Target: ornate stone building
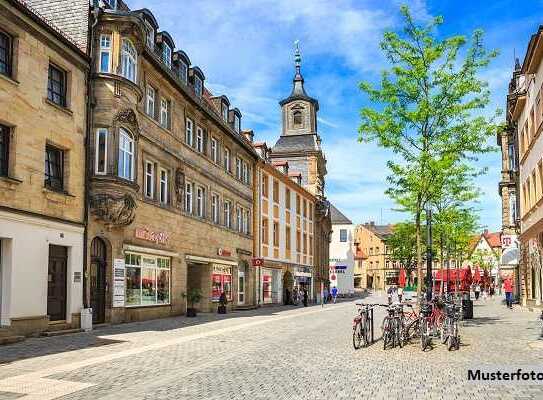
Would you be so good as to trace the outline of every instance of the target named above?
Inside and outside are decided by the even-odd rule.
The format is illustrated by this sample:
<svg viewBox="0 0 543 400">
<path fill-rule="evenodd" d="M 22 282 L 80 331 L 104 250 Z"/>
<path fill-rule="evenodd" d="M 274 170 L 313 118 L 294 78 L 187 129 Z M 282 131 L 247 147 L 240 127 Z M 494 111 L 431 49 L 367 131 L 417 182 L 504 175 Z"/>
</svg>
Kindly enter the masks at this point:
<svg viewBox="0 0 543 400">
<path fill-rule="evenodd" d="M 87 92 L 86 80 L 89 64 L 85 45 L 61 33 L 58 27 L 21 1 L 5 0 L 0 3 L 0 304 L 0 343 L 3 336 L 18 336 L 34 334 L 44 331 L 79 327 L 82 298 L 82 282 L 85 216 L 85 194 L 84 190 Z"/>
<path fill-rule="evenodd" d="M 543 243 L 543 139 L 541 135 L 543 128 L 543 25 L 531 38 L 523 62 L 516 71 L 508 99 L 508 109 L 511 119 L 511 124 L 516 127 L 516 135 L 518 139 L 519 161 L 520 215 L 520 228 L 521 258 L 520 281 L 522 300 L 523 304 L 531 304 L 540 305 L 543 299 L 542 249 Z"/>
</svg>

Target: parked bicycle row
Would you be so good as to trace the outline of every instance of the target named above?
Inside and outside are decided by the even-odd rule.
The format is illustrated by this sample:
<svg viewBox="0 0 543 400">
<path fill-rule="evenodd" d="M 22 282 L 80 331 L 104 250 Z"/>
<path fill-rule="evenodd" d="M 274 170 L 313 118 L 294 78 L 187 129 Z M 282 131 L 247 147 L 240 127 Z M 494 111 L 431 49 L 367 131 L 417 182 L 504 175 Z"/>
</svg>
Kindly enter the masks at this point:
<svg viewBox="0 0 543 400">
<path fill-rule="evenodd" d="M 458 323 L 462 315 L 459 300 L 446 295 L 434 297 L 431 301 L 422 301 L 419 307 L 408 301 L 389 302 L 389 304 L 367 303 L 357 302 L 358 311 L 353 321 L 353 345 L 355 349 L 368 346 L 374 342 L 374 315 L 373 311 L 376 306 L 386 308 L 386 313 L 381 325 L 383 348 L 402 347 L 416 339 L 420 340 L 420 346 L 423 351 L 431 347 L 433 338 L 439 338 L 442 344 L 446 344 L 449 351 L 454 349 L 458 350 L 460 346 L 460 336 Z"/>
</svg>

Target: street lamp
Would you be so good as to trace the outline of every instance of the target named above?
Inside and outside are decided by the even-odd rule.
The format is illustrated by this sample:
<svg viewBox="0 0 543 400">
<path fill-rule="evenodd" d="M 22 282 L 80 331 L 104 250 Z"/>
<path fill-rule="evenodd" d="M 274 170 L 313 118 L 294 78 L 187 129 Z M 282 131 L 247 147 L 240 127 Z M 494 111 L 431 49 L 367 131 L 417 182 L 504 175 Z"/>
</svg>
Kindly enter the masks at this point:
<svg viewBox="0 0 543 400">
<path fill-rule="evenodd" d="M 433 261 L 432 246 L 432 212 L 429 206 L 426 211 L 427 229 L 427 266 L 426 277 L 427 285 L 426 298 L 429 302 L 432 298 L 432 265 Z"/>
</svg>

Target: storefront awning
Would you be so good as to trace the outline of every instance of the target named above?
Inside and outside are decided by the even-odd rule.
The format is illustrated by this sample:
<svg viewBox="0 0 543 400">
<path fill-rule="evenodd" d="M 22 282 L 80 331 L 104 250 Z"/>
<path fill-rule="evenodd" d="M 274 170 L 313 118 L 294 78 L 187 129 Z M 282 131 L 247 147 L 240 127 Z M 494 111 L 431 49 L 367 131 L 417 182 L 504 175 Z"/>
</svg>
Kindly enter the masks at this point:
<svg viewBox="0 0 543 400">
<path fill-rule="evenodd" d="M 126 244 L 124 244 L 123 247 L 123 252 L 134 252 L 148 254 L 164 256 L 171 257 L 179 257 L 179 253 L 164 250 L 142 247 L 143 246 L 138 246 Z"/>
<path fill-rule="evenodd" d="M 205 257 L 198 256 L 186 255 L 185 257 L 186 261 L 188 261 L 192 263 L 201 264 L 210 264 L 210 263 L 227 265 L 236 266 L 237 266 L 239 262 L 226 260 L 209 258 Z"/>
</svg>

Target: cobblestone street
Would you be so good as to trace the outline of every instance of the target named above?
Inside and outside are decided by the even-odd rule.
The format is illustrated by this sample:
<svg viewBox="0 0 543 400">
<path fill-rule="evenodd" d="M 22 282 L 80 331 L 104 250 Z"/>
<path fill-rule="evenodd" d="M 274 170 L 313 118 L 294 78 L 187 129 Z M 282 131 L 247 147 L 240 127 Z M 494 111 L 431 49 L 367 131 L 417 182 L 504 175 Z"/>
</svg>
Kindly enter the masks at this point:
<svg viewBox="0 0 543 400">
<path fill-rule="evenodd" d="M 332 396 L 339 399 L 366 398 L 457 398 L 542 399 L 543 386 L 514 383 L 475 383 L 467 381 L 467 369 L 483 366 L 503 370 L 538 367 L 543 363 L 543 341 L 539 337 L 537 314 L 519 309 L 509 311 L 496 300 L 476 303 L 474 320 L 462 324 L 462 349 L 450 353 L 436 341 L 434 349 L 423 354 L 415 343 L 402 349 L 383 350 L 381 341 L 368 348 L 355 351 L 351 343 L 351 320 L 356 308 L 352 302 L 305 308 L 273 308 L 234 313 L 222 318 L 212 315 L 202 315 L 195 319 L 176 318 L 105 327 L 93 332 L 48 338 L 33 339 L 17 344 L 0 348 L 0 399 L 163 399 L 323 399 Z M 376 320 L 381 321 L 382 311 L 378 311 Z M 373 296 L 368 301 L 379 300 Z"/>
</svg>

